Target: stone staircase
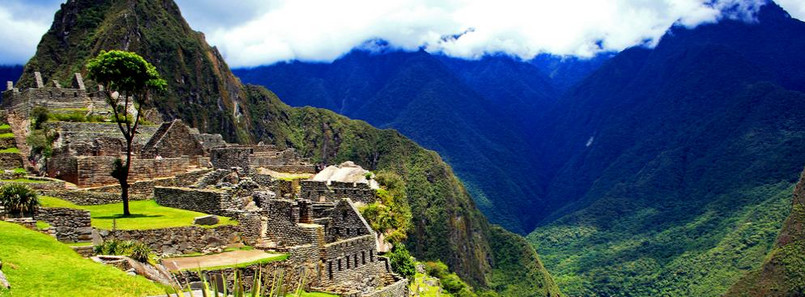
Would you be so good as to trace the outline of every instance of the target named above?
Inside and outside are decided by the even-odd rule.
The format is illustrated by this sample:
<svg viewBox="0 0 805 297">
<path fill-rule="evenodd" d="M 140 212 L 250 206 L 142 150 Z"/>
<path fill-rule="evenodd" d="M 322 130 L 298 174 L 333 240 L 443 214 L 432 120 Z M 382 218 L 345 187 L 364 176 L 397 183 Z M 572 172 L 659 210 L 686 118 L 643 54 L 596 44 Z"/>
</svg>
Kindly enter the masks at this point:
<svg viewBox="0 0 805 297">
<path fill-rule="evenodd" d="M 11 171 L 8 173 L 13 173 L 14 170 L 23 168 L 23 159 L 17 147 L 15 136 L 8 122 L 6 113 L 0 113 L 0 171 Z"/>
</svg>

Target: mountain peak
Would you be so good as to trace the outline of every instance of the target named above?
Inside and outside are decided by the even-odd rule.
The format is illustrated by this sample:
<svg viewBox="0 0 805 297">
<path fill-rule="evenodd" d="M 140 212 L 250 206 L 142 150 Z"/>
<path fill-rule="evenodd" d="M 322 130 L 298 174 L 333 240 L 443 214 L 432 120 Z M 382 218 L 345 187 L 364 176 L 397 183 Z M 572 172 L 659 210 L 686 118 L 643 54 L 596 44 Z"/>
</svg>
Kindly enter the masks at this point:
<svg viewBox="0 0 805 297">
<path fill-rule="evenodd" d="M 161 75 L 168 83 L 168 90 L 153 103 L 165 121 L 180 118 L 202 131 L 221 133 L 229 141 L 251 142 L 247 132 L 249 115 L 238 107 L 245 96 L 241 84 L 231 72 L 219 52 L 207 44 L 204 35 L 191 29 L 183 17 L 176 3 L 171 0 L 144 0 L 140 1 L 124 0 L 71 0 L 63 4 L 56 14 L 52 25 L 39 44 L 35 55 L 26 65 L 18 86 L 29 87 L 33 85 L 33 73 L 38 71 L 46 81 L 52 80 L 67 81 L 74 72 L 86 73 L 84 64 L 102 50 L 118 49 L 136 52 L 155 65 Z"/>
</svg>

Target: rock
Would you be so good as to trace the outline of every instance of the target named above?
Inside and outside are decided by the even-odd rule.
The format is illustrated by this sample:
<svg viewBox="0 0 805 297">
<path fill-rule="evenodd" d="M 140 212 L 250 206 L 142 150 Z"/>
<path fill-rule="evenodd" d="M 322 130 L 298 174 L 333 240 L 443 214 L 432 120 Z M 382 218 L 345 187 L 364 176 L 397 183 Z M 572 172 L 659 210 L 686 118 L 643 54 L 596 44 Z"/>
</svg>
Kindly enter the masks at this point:
<svg viewBox="0 0 805 297">
<path fill-rule="evenodd" d="M 0 271 L 0 288 L 7 289 L 11 288 L 10 287 L 10 285 L 6 277 L 2 271 Z"/>
<path fill-rule="evenodd" d="M 206 216 L 198 217 L 194 218 L 194 220 L 193 224 L 198 225 L 214 225 L 218 224 L 220 220 L 217 216 L 213 215 L 208 215 Z"/>
</svg>

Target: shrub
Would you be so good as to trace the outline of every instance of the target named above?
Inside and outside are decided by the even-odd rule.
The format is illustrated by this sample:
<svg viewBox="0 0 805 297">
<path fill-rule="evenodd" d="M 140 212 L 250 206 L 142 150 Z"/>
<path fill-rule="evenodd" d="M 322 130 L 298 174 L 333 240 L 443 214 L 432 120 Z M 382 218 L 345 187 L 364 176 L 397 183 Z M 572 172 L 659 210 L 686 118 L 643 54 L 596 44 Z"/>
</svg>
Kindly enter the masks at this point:
<svg viewBox="0 0 805 297">
<path fill-rule="evenodd" d="M 103 255 L 118 255 L 127 256 L 139 262 L 149 262 L 151 251 L 150 247 L 143 243 L 135 241 L 124 241 L 116 239 L 111 239 L 106 241 L 102 244 L 95 247 L 95 253 Z"/>
<path fill-rule="evenodd" d="M 34 129 L 41 129 L 43 124 L 49 119 L 49 112 L 47 108 L 42 106 L 36 106 L 38 107 L 34 107 L 31 113 L 31 116 L 34 123 Z"/>
<path fill-rule="evenodd" d="M 396 244 L 389 255 L 390 264 L 392 269 L 397 273 L 406 278 L 412 279 L 416 272 L 415 264 L 413 259 L 403 244 Z"/>
<path fill-rule="evenodd" d="M 8 212 L 14 214 L 32 214 L 35 208 L 39 203 L 37 193 L 27 186 L 18 184 L 12 184 L 0 187 L 0 201 L 6 210 Z"/>
</svg>

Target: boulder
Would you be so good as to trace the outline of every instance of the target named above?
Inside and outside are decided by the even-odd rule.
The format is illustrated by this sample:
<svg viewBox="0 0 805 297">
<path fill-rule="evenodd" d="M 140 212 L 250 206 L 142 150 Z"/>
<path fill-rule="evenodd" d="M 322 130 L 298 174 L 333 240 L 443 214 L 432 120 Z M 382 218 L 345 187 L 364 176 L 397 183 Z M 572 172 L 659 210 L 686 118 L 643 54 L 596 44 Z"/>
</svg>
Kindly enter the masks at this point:
<svg viewBox="0 0 805 297">
<path fill-rule="evenodd" d="M 194 224 L 199 225 L 214 225 L 218 224 L 220 220 L 217 216 L 213 215 L 209 215 L 205 216 L 199 217 L 194 218 Z"/>
<path fill-rule="evenodd" d="M 0 271 L 0 288 L 3 289 L 9 289 L 10 287 L 10 285 L 6 277 L 2 271 Z"/>
</svg>

